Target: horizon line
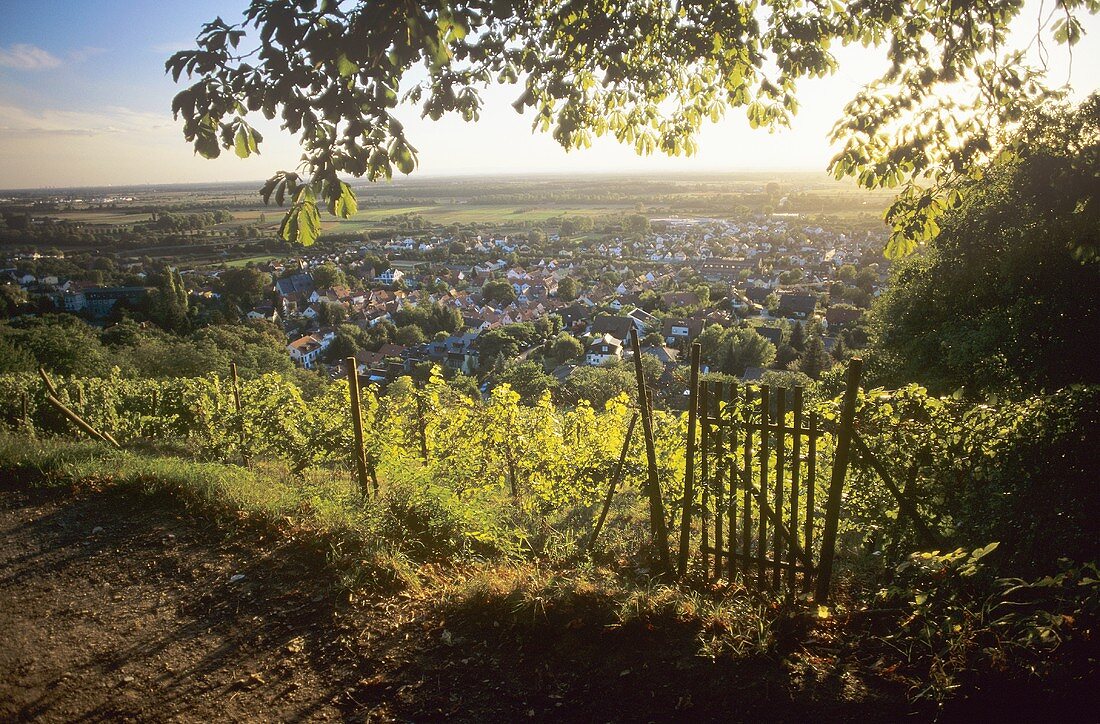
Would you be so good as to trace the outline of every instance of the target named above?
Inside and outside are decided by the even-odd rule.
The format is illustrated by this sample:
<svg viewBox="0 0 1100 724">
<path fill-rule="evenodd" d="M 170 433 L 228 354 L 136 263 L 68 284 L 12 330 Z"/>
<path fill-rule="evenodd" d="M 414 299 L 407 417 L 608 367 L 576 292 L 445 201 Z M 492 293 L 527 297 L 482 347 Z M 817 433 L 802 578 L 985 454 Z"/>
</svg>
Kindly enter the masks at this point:
<svg viewBox="0 0 1100 724">
<path fill-rule="evenodd" d="M 556 170 L 486 172 L 476 171 L 429 172 L 416 173 L 372 182 L 360 177 L 341 177 L 348 183 L 358 188 L 366 188 L 383 184 L 390 185 L 415 182 L 419 180 L 441 181 L 476 178 L 502 178 L 512 180 L 528 178 L 551 178 L 574 177 L 578 178 L 621 177 L 634 177 L 651 181 L 658 177 L 691 177 L 784 174 L 813 174 L 821 176 L 823 180 L 836 180 L 825 169 L 804 167 L 727 170 L 716 169 L 636 171 L 632 170 L 580 171 Z M 241 186 L 255 184 L 259 189 L 267 180 L 259 178 L 250 180 L 169 181 L 113 183 L 70 185 L 50 185 L 0 188 L 0 194 L 11 193 L 113 189 L 147 189 L 177 187 Z"/>
</svg>

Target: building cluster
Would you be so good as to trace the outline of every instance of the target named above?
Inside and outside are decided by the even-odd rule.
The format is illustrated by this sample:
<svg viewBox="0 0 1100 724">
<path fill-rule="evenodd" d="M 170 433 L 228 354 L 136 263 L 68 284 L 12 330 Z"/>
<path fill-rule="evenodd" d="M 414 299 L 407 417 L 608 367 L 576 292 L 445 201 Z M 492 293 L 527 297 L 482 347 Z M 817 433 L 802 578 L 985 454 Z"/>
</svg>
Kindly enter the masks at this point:
<svg viewBox="0 0 1100 724">
<path fill-rule="evenodd" d="M 270 294 L 242 314 L 281 325 L 288 335 L 286 349 L 292 359 L 307 369 L 334 362 L 325 355 L 337 336 L 337 324 L 352 324 L 367 332 L 397 321 L 405 308 L 443 308 L 462 320 L 455 332 L 422 342 L 398 344 L 391 340 L 377 349 L 361 350 L 357 357 L 362 373 L 384 380 L 425 361 L 467 374 L 482 372 L 495 360 L 483 360 L 479 338 L 489 331 L 558 315 L 563 330 L 582 340 L 583 352 L 576 364 L 599 365 L 625 357 L 632 331 L 647 339 L 646 351 L 674 365 L 694 339 L 712 324 L 728 327 L 751 319 L 765 337 L 777 339 L 784 320 L 833 329 L 858 323 L 870 299 L 885 280 L 885 270 L 866 261 L 877 258 L 882 239 L 869 235 L 853 236 L 786 218 L 737 221 L 710 219 L 653 219 L 651 232 L 631 237 L 585 237 L 566 250 L 554 235 L 537 252 L 526 239 L 462 237 L 463 263 L 429 261 L 425 254 L 460 242 L 446 236 L 407 237 L 351 246 L 340 251 L 263 263 L 256 268 L 272 277 Z M 151 291 L 144 286 L 106 286 L 23 272 L 16 258 L 0 277 L 32 294 L 48 297 L 59 310 L 103 319 L 120 299 L 134 306 Z M 192 297 L 215 301 L 220 298 L 219 269 L 183 270 L 180 277 Z M 862 289 L 851 283 L 852 268 L 864 273 Z M 850 293 L 854 304 L 837 304 L 838 282 L 841 295 Z M 320 284 L 318 278 L 332 279 L 331 269 L 339 270 L 339 282 Z M 845 266 L 849 279 L 840 282 Z"/>
</svg>

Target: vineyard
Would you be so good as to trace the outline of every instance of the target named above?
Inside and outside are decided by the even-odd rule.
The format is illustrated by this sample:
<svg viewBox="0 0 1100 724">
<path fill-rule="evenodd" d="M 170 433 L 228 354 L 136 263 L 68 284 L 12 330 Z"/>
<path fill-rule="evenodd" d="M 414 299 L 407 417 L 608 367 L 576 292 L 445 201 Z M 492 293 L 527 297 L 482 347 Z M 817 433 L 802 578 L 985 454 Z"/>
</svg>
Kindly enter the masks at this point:
<svg viewBox="0 0 1100 724">
<path fill-rule="evenodd" d="M 616 547 L 615 555 L 647 554 L 643 523 L 647 464 L 642 435 L 628 436 L 634 404 L 623 395 L 597 410 L 585 401 L 567 410 L 553 405 L 548 396 L 528 407 L 506 386 L 497 387 L 486 401 L 473 400 L 453 389 L 436 373 L 424 386 L 402 377 L 382 394 L 367 386 L 359 394 L 365 463 L 370 485 L 358 485 L 350 386 L 339 380 L 308 401 L 293 383 L 274 373 L 243 381 L 227 376 L 171 379 L 61 378 L 53 382 L 58 401 L 127 449 L 165 452 L 190 459 L 250 466 L 275 471 L 315 508 L 366 509 L 387 489 L 417 492 L 459 516 L 461 532 L 445 546 L 449 552 L 522 558 L 542 556 L 550 547 L 569 556 L 584 550 L 610 479 L 621 478 L 604 546 Z M 1044 416 L 1086 408 L 1096 392 L 1083 389 L 996 406 L 929 396 L 918 386 L 893 391 L 871 390 L 858 396 L 854 423 L 865 443 L 891 470 L 873 470 L 869 456 L 855 457 L 846 483 L 840 520 L 841 553 L 853 547 L 886 550 L 895 557 L 924 543 L 918 523 L 931 520 L 946 537 L 968 543 L 1005 538 L 994 514 L 1001 506 L 1025 503 L 1005 495 L 988 496 L 988 486 L 1000 483 L 1005 453 Z M 0 375 L 0 423 L 9 431 L 35 435 L 82 434 L 48 399 L 49 389 L 34 375 Z M 668 529 L 675 530 L 683 517 L 688 414 L 655 409 L 652 427 L 657 478 Z M 808 403 L 803 416 L 820 419 L 816 470 L 803 480 L 803 508 L 793 512 L 798 520 L 821 520 L 821 510 L 805 511 L 806 500 L 826 500 L 840 399 Z M 722 493 L 705 483 L 692 488 L 691 513 L 710 512 Z M 900 516 L 898 503 L 882 476 L 905 484 L 919 516 Z M 1013 550 L 1040 545 L 1040 526 L 1016 525 Z M 728 454 L 733 468 L 744 467 L 746 451 L 732 447 Z M 1065 545 L 1090 546 L 1073 533 L 1088 527 L 1067 528 Z M 770 451 L 772 465 L 777 455 L 799 455 L 789 444 Z M 794 410 L 783 413 L 787 426 L 795 424 Z M 718 414 L 734 414 L 734 405 L 724 403 Z"/>
<path fill-rule="evenodd" d="M 873 660 L 892 661 L 916 699 L 948 699 L 982 671 L 1027 678 L 1058 670 L 1073 676 L 1100 607 L 1096 514 L 1095 463 L 1082 453 L 1100 422 L 1100 391 L 1086 387 L 1010 401 L 933 397 L 915 385 L 823 401 L 815 391 L 705 385 L 699 414 L 655 410 L 646 435 L 637 434 L 643 407 L 622 395 L 598 410 L 585 402 L 563 409 L 546 398 L 528 407 L 505 385 L 478 401 L 450 388 L 438 373 L 421 386 L 404 377 L 383 391 L 336 381 L 308 400 L 293 383 L 274 373 L 240 381 L 229 370 L 224 377 L 148 379 L 0 375 L 0 459 L 8 473 L 167 492 L 229 521 L 257 515 L 294 538 L 311 529 L 348 591 L 433 591 L 452 616 L 554 619 L 556 608 L 575 618 L 580 600 L 621 622 L 669 618 L 698 628 L 698 653 L 714 658 L 772 654 L 790 644 L 787 620 L 831 610 L 846 611 L 842 630 Z M 846 409 L 852 417 L 847 475 L 837 501 L 836 566 L 828 609 L 809 606 L 810 574 L 825 550 L 821 535 Z M 651 470 L 655 474 L 663 527 L 673 541 L 686 530 L 681 580 L 673 583 L 655 545 Z M 796 484 L 787 498 L 770 499 L 753 479 L 764 472 L 779 492 L 780 480 Z M 358 475 L 352 400 L 357 396 L 362 425 L 362 475 Z M 888 620 L 887 636 L 865 626 Z M 69 443 L 74 434 L 99 440 Z"/>
</svg>

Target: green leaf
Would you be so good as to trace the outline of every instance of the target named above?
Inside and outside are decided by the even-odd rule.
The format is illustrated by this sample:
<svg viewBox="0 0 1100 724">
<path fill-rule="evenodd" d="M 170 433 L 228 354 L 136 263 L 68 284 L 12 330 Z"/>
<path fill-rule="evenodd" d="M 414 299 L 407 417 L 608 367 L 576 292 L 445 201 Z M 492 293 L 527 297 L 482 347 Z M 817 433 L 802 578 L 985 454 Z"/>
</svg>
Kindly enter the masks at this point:
<svg viewBox="0 0 1100 724">
<path fill-rule="evenodd" d="M 321 222 L 315 196 L 311 188 L 305 186 L 301 190 L 295 203 L 284 217 L 279 230 L 280 236 L 287 241 L 298 243 L 304 246 L 310 246 L 317 240 L 321 231 Z"/>
<path fill-rule="evenodd" d="M 237 156 L 242 159 L 248 158 L 251 152 L 251 147 L 255 145 L 243 124 L 237 131 L 235 135 L 234 150 Z"/>
<path fill-rule="evenodd" d="M 348 58 L 346 54 L 342 52 L 338 55 L 336 63 L 338 74 L 345 79 L 353 76 L 359 71 L 359 66 Z"/>
<path fill-rule="evenodd" d="M 221 149 L 218 142 L 217 133 L 218 124 L 213 117 L 206 115 L 199 120 L 195 136 L 194 145 L 196 152 L 206 159 L 212 159 L 216 158 L 220 155 Z"/>
<path fill-rule="evenodd" d="M 331 213 L 341 218 L 348 219 L 353 217 L 357 212 L 357 202 L 356 197 L 349 184 L 343 182 L 339 182 L 339 194 L 333 197 L 332 203 L 330 209 Z"/>
<path fill-rule="evenodd" d="M 973 550 L 970 558 L 970 562 L 974 562 L 989 554 L 999 546 L 999 542 L 993 542 L 983 547 Z"/>
<path fill-rule="evenodd" d="M 395 164 L 400 172 L 407 175 L 412 173 L 416 165 L 414 157 L 408 146 L 401 145 L 397 147 L 391 155 Z"/>
</svg>

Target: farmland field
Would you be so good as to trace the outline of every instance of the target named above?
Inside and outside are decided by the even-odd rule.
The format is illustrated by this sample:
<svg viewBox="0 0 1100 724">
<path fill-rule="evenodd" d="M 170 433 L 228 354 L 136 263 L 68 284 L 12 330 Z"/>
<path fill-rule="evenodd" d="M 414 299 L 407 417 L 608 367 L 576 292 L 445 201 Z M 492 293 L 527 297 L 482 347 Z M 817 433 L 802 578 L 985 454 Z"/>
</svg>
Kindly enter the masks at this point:
<svg viewBox="0 0 1100 724">
<path fill-rule="evenodd" d="M 544 221 L 558 216 L 599 216 L 629 211 L 630 207 L 623 205 L 582 206 L 578 205 L 501 205 L 456 203 L 452 204 L 430 204 L 399 206 L 385 206 L 363 209 L 350 220 L 342 220 L 325 217 L 323 223 L 326 231 L 348 233 L 372 226 L 391 217 L 413 214 L 420 216 L 429 223 L 447 224 L 494 223 L 500 224 Z"/>
</svg>

